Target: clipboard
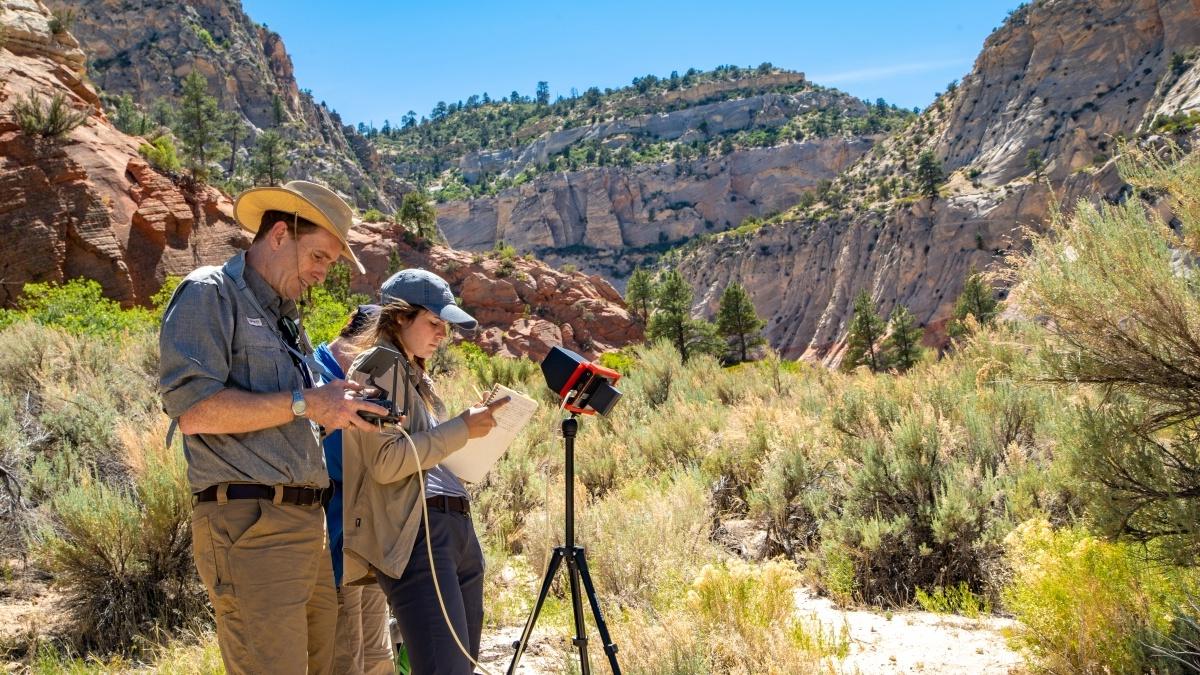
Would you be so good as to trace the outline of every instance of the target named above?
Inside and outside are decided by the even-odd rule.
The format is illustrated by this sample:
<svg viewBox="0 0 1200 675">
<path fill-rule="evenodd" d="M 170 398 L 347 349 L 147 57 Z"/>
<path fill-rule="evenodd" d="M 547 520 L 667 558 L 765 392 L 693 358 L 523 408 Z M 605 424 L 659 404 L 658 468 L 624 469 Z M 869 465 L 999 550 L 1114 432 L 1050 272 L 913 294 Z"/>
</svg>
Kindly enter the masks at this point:
<svg viewBox="0 0 1200 675">
<path fill-rule="evenodd" d="M 496 383 L 485 402 L 487 403 L 507 395 L 511 401 L 495 411 L 494 415 L 497 425 L 486 436 L 471 439 L 460 449 L 441 461 L 441 465 L 451 470 L 459 479 L 469 482 L 480 482 L 495 465 L 516 437 L 532 418 L 538 407 L 537 402 L 525 395 L 502 385 Z"/>
</svg>

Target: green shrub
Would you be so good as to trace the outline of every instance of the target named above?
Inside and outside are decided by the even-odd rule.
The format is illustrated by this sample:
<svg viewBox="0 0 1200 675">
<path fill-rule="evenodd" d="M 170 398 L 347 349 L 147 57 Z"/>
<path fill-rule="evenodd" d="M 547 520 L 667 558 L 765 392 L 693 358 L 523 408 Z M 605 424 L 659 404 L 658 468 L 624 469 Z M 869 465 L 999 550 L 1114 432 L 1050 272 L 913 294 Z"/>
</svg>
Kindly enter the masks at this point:
<svg viewBox="0 0 1200 675">
<path fill-rule="evenodd" d="M 1082 528 L 1054 529 L 1044 520 L 1031 520 L 1018 527 L 1005 539 L 1014 580 L 1004 591 L 1005 606 L 1021 621 L 1012 629 L 1011 641 L 1030 655 L 1037 667 L 1048 672 L 1182 672 L 1180 664 L 1155 662 L 1154 641 L 1170 634 L 1176 611 L 1190 594 L 1193 598 L 1198 580 L 1195 570 L 1179 570 L 1148 564 L 1144 554 L 1128 544 L 1106 542 L 1089 535 Z"/>
<path fill-rule="evenodd" d="M 9 315 L 9 323 L 14 318 L 26 318 L 42 325 L 56 327 L 72 333 L 99 336 L 113 336 L 124 332 L 148 330 L 158 327 L 152 313 L 142 309 L 122 310 L 117 303 L 105 297 L 99 283 L 93 280 L 77 278 L 61 284 L 49 283 L 30 283 L 25 285 L 19 305 L 20 311 L 15 315 Z"/>
<path fill-rule="evenodd" d="M 598 361 L 600 366 L 613 370 L 615 370 L 623 375 L 627 375 L 635 369 L 637 362 L 633 354 L 623 349 L 615 352 L 606 352 L 599 357 Z"/>
<path fill-rule="evenodd" d="M 41 531 L 34 550 L 38 560 L 55 575 L 55 582 L 66 591 L 80 645 L 89 649 L 122 651 L 135 644 L 134 638 L 196 624 L 207 616 L 205 597 L 194 571 L 190 548 L 191 506 L 183 455 L 172 449 L 160 449 L 144 464 L 131 489 L 95 480 L 82 481 L 51 500 L 56 519 L 55 528 Z M 148 433 L 147 447 L 162 448 L 157 428 Z"/>
<path fill-rule="evenodd" d="M 152 144 L 141 144 L 138 149 L 139 154 L 147 160 L 155 169 L 167 173 L 178 173 L 182 167 L 173 142 L 169 136 L 163 135 L 153 140 Z"/>
<path fill-rule="evenodd" d="M 982 614 L 991 614 L 991 604 L 987 599 L 972 592 L 966 582 L 960 582 L 956 587 L 935 587 L 930 594 L 918 586 L 915 590 L 915 597 L 917 602 L 925 611 L 943 614 L 958 614 L 972 619 L 977 618 Z"/>
<path fill-rule="evenodd" d="M 69 106 L 63 93 L 56 93 L 48 103 L 31 89 L 24 98 L 18 97 L 11 109 L 23 132 L 27 135 L 53 139 L 59 138 L 84 123 L 89 115 L 89 111 L 75 111 Z"/>
<path fill-rule="evenodd" d="M 388 219 L 382 212 L 374 208 L 370 208 L 363 214 L 362 218 L 364 222 L 373 223 L 384 222 Z"/>
<path fill-rule="evenodd" d="M 313 346 L 332 341 L 346 323 L 352 310 L 358 303 L 352 304 L 340 301 L 326 289 L 321 287 L 314 287 L 309 290 L 303 313 L 305 330 Z"/>
<path fill-rule="evenodd" d="M 52 34 L 57 36 L 68 32 L 72 28 L 76 15 L 76 11 L 72 8 L 66 8 L 64 9 L 54 10 L 50 19 L 48 25 Z"/>
<path fill-rule="evenodd" d="M 778 560 L 754 566 L 740 561 L 704 566 L 688 593 L 688 607 L 693 610 L 698 624 L 715 636 L 733 638 L 727 648 L 716 647 L 721 672 L 767 672 L 776 657 L 771 655 L 774 650 L 795 650 L 818 658 L 829 656 L 845 657 L 849 652 L 848 628 L 844 626 L 840 632 L 797 616 L 794 593 L 801 577 L 792 563 Z"/>
<path fill-rule="evenodd" d="M 481 389 L 487 390 L 497 383 L 512 388 L 518 388 L 525 389 L 522 385 L 528 382 L 535 373 L 539 372 L 538 365 L 523 357 L 507 357 L 483 355 L 483 358 L 475 357 L 468 359 L 467 366 Z"/>
</svg>

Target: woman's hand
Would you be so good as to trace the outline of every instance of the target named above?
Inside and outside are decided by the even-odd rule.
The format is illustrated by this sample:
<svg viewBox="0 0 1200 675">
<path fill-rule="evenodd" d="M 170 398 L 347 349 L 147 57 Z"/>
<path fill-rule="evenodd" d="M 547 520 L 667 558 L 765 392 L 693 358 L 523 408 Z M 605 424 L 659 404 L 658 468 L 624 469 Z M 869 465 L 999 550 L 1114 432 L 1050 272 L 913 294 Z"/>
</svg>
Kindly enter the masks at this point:
<svg viewBox="0 0 1200 675">
<path fill-rule="evenodd" d="M 469 438 L 478 438 L 486 435 L 497 425 L 494 416 L 494 412 L 511 401 L 509 396 L 505 396 L 486 405 L 472 407 L 462 412 L 460 416 L 467 425 Z"/>
</svg>

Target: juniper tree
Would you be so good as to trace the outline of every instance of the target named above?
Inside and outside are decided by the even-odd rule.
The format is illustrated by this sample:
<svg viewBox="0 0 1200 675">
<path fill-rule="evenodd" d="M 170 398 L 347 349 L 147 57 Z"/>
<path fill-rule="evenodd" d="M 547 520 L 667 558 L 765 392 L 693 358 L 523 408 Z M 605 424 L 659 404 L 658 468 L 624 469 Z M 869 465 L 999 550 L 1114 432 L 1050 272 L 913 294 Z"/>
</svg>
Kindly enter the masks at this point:
<svg viewBox="0 0 1200 675">
<path fill-rule="evenodd" d="M 936 200 L 938 196 L 938 188 L 944 180 L 944 172 L 941 162 L 937 159 L 932 150 L 925 150 L 918 157 L 915 177 L 920 193 L 932 200 Z"/>
<path fill-rule="evenodd" d="M 1045 167 L 1045 162 L 1039 150 L 1035 149 L 1030 149 L 1026 155 L 1026 167 L 1033 173 L 1035 178 L 1041 178 Z"/>
<path fill-rule="evenodd" d="M 277 128 L 282 126 L 285 119 L 285 112 L 282 99 L 278 94 L 274 94 L 272 98 L 272 118 L 273 126 Z"/>
<path fill-rule="evenodd" d="M 744 287 L 740 283 L 734 282 L 726 287 L 722 294 L 716 320 L 718 333 L 727 340 L 729 349 L 728 355 L 740 362 L 747 362 L 749 350 L 764 343 L 765 339 L 760 333 L 767 323 L 757 315 L 754 305 Z"/>
<path fill-rule="evenodd" d="M 221 161 L 229 150 L 223 139 L 228 122 L 226 116 L 219 110 L 216 99 L 208 94 L 207 80 L 197 71 L 192 71 L 185 79 L 175 130 L 181 141 L 186 162 L 195 180 L 203 182 L 209 177 L 209 163 Z"/>
<path fill-rule="evenodd" d="M 653 284 L 651 274 L 639 266 L 634 270 L 627 283 L 625 300 L 628 305 L 643 322 L 648 320 L 653 300 Z"/>
<path fill-rule="evenodd" d="M 693 291 L 677 270 L 668 270 L 655 289 L 655 309 L 647 328 L 647 337 L 652 340 L 665 339 L 675 346 L 684 362 L 699 353 L 718 354 L 725 348 L 723 342 L 717 337 L 715 327 L 707 321 L 692 319 L 691 314 Z"/>
<path fill-rule="evenodd" d="M 972 315 L 976 323 L 981 326 L 991 325 L 998 311 L 998 303 L 993 290 L 986 282 L 982 274 L 972 270 L 966 281 L 962 292 L 956 301 L 948 331 L 950 337 L 959 338 L 970 332 L 965 318 Z"/>
<path fill-rule="evenodd" d="M 276 185 L 281 182 L 289 167 L 290 163 L 287 156 L 288 144 L 277 131 L 271 130 L 262 133 L 256 141 L 252 152 L 251 163 L 251 170 L 255 184 L 260 185 Z"/>
<path fill-rule="evenodd" d="M 427 194 L 418 190 L 405 193 L 397 217 L 398 222 L 419 237 L 433 243 L 438 240 L 438 231 L 436 225 L 436 210 L 430 203 Z"/>
<path fill-rule="evenodd" d="M 890 316 L 889 323 L 890 331 L 883 346 L 888 362 L 900 372 L 906 371 L 919 362 L 922 351 L 920 342 L 924 332 L 909 309 L 903 305 L 897 305 Z"/>
<path fill-rule="evenodd" d="M 877 344 L 884 335 L 885 323 L 876 312 L 869 293 L 864 290 L 856 298 L 847 337 L 847 351 L 842 363 L 843 370 L 851 370 L 860 365 L 865 365 L 873 372 L 880 372 L 887 367 L 886 358 Z"/>
</svg>

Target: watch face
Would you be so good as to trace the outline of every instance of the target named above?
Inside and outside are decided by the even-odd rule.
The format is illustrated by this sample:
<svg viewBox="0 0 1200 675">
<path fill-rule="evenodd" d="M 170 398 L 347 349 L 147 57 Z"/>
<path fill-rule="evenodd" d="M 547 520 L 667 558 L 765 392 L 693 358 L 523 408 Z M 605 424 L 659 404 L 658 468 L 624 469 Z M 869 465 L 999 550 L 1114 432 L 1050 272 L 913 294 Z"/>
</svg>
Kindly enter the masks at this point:
<svg viewBox="0 0 1200 675">
<path fill-rule="evenodd" d="M 295 416 L 302 416 L 306 411 L 307 406 L 305 401 L 299 391 L 293 392 L 292 407 L 291 405 L 292 411 Z"/>
</svg>

